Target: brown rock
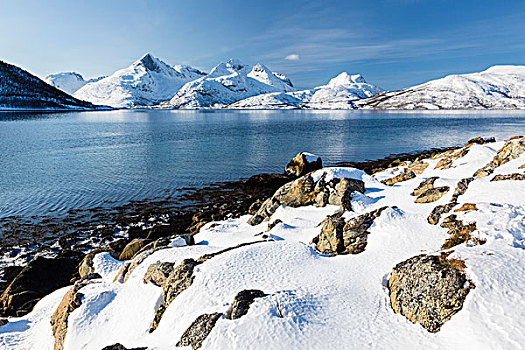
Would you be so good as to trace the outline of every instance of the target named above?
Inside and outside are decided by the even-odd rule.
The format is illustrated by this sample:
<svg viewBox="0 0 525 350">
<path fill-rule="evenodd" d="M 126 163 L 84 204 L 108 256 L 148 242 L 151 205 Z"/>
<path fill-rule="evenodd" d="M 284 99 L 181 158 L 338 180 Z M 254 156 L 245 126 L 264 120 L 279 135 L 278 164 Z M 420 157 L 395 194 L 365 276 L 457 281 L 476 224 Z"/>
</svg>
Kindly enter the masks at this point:
<svg viewBox="0 0 525 350">
<path fill-rule="evenodd" d="M 434 208 L 427 219 L 429 223 L 433 225 L 437 225 L 440 219 L 442 214 L 445 214 L 449 212 L 453 207 L 457 205 L 457 203 L 453 202 L 451 202 L 444 205 L 439 205 Z"/>
<path fill-rule="evenodd" d="M 119 260 L 123 261 L 132 259 L 141 249 L 149 243 L 151 242 L 150 240 L 142 239 L 134 239 L 129 243 L 127 244 L 121 253 L 119 257 Z"/>
<path fill-rule="evenodd" d="M 322 161 L 320 157 L 318 157 L 314 160 L 309 161 L 308 159 L 309 157 L 303 153 L 299 153 L 286 165 L 285 170 L 286 175 L 290 176 L 299 177 L 304 175 L 312 171 L 317 170 L 322 168 Z"/>
<path fill-rule="evenodd" d="M 93 258 L 98 254 L 104 252 L 113 252 L 113 250 L 109 248 L 96 248 L 88 253 L 84 258 L 80 264 L 78 268 L 78 273 L 79 271 L 80 278 L 82 278 L 91 274 L 95 273 L 95 270 L 93 264 Z"/>
<path fill-rule="evenodd" d="M 461 207 L 453 211 L 455 212 L 470 211 L 474 210 L 478 210 L 478 209 L 475 203 L 464 203 Z"/>
<path fill-rule="evenodd" d="M 522 155 L 525 151 L 525 138 L 520 137 L 518 138 L 512 139 L 506 142 L 503 147 L 499 150 L 492 160 L 483 167 L 474 173 L 474 177 L 480 178 L 481 177 L 485 177 L 493 173 L 496 168 L 512 160 L 516 159 Z"/>
<path fill-rule="evenodd" d="M 416 160 L 418 161 L 415 161 L 407 167 L 406 172 L 413 172 L 417 175 L 421 175 L 427 168 L 429 165 L 428 163 L 420 160 Z"/>
<path fill-rule="evenodd" d="M 389 179 L 383 180 L 381 182 L 386 185 L 391 186 L 399 182 L 407 181 L 416 177 L 416 175 L 413 171 L 409 171 L 397 175 L 394 177 Z"/>
<path fill-rule="evenodd" d="M 164 285 L 170 274 L 174 268 L 174 263 L 168 262 L 161 262 L 159 263 L 151 264 L 148 268 L 143 278 L 143 282 L 146 284 L 150 282 L 155 285 L 161 287 Z"/>
<path fill-rule="evenodd" d="M 515 173 L 512 174 L 498 175 L 491 179 L 491 181 L 501 181 L 508 180 L 521 181 L 525 180 L 525 174 Z"/>
<path fill-rule="evenodd" d="M 413 196 L 418 196 L 425 192 L 426 191 L 432 188 L 434 188 L 434 182 L 440 177 L 435 176 L 424 180 L 418 185 L 411 194 Z"/>
</svg>

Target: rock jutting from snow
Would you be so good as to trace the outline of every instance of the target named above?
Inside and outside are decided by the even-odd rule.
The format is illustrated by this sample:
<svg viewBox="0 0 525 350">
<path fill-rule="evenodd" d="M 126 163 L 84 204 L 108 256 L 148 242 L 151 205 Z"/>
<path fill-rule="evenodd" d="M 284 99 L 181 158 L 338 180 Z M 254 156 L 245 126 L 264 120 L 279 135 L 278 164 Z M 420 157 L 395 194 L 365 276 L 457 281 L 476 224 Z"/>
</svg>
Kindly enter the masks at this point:
<svg viewBox="0 0 525 350">
<path fill-rule="evenodd" d="M 434 208 L 428 217 L 428 222 L 433 225 L 437 225 L 442 215 L 447 213 L 451 211 L 457 204 L 456 202 L 451 202 L 443 205 L 439 205 Z"/>
<path fill-rule="evenodd" d="M 247 314 L 251 304 L 258 298 L 261 298 L 267 295 L 263 291 L 259 290 L 251 289 L 253 290 L 244 290 L 240 292 L 235 296 L 233 305 L 228 309 L 225 315 L 225 319 L 233 320 L 237 319 Z"/>
<path fill-rule="evenodd" d="M 161 287 L 164 285 L 174 268 L 174 263 L 168 262 L 159 262 L 161 263 L 156 263 L 149 266 L 143 278 L 143 282 L 146 284 L 150 282 L 155 285 Z"/>
<path fill-rule="evenodd" d="M 357 254 L 363 252 L 367 244 L 367 237 L 370 233 L 368 230 L 375 220 L 387 207 L 383 207 L 358 216 L 345 221 L 341 212 L 328 217 L 324 220 L 322 229 L 320 234 L 314 238 L 311 242 L 320 253 L 333 255 L 342 254 Z"/>
<path fill-rule="evenodd" d="M 416 198 L 415 202 L 418 203 L 429 203 L 434 202 L 438 200 L 450 190 L 451 189 L 447 186 L 443 186 L 439 187 L 435 187 L 428 189 L 422 193 Z"/>
<path fill-rule="evenodd" d="M 110 345 L 103 348 L 102 350 L 147 350 L 147 347 L 141 347 L 127 348 L 123 345 L 119 343 L 115 343 L 117 344 Z"/>
<path fill-rule="evenodd" d="M 490 180 L 492 181 L 503 181 L 508 180 L 521 181 L 525 180 L 525 174 L 521 173 L 515 173 L 511 174 L 501 174 L 494 176 L 495 177 Z"/>
<path fill-rule="evenodd" d="M 300 177 L 312 171 L 317 170 L 322 168 L 322 161 L 321 157 L 305 152 L 301 152 L 294 157 L 285 167 L 285 173 L 289 176 Z"/>
<path fill-rule="evenodd" d="M 255 215 L 248 220 L 249 225 L 255 225 L 259 224 L 269 217 L 282 205 L 290 207 L 297 207 L 311 205 L 315 205 L 322 208 L 328 204 L 341 206 L 342 210 L 351 210 L 351 198 L 354 191 L 364 193 L 364 181 L 352 178 L 333 178 L 326 181 L 327 170 L 322 169 L 317 171 L 324 172 L 314 180 L 312 173 L 306 175 L 294 181 L 288 183 L 279 188 L 273 196 L 265 201 Z"/>
<path fill-rule="evenodd" d="M 433 176 L 422 181 L 414 190 L 411 194 L 413 196 L 419 196 L 429 189 L 434 188 L 434 182 L 440 177 L 434 176 Z"/>
<path fill-rule="evenodd" d="M 221 313 L 214 313 L 210 314 L 204 314 L 197 317 L 193 323 L 186 330 L 181 337 L 180 341 L 175 345 L 178 347 L 191 346 L 192 349 L 199 349 L 202 345 L 203 342 L 212 330 L 216 322 L 224 315 Z"/>
<path fill-rule="evenodd" d="M 516 159 L 522 155 L 525 151 L 525 137 L 519 137 L 508 140 L 504 145 L 497 153 L 492 160 L 483 167 L 475 172 L 473 176 L 477 178 L 485 177 L 493 173 L 496 168 L 502 165 L 507 163 L 512 160 Z"/>
<path fill-rule="evenodd" d="M 387 179 L 380 181 L 384 184 L 389 186 L 393 186 L 395 184 L 399 182 L 407 181 L 416 177 L 416 174 L 412 171 L 407 171 L 409 172 L 404 172 L 397 175 L 392 178 Z"/>
<path fill-rule="evenodd" d="M 419 255 L 404 261 L 395 266 L 388 282 L 391 304 L 394 312 L 399 313 L 408 318 L 411 322 L 421 324 L 427 331 L 435 333 L 439 331 L 443 325 L 448 320 L 461 309 L 467 295 L 475 286 L 468 278 L 464 272 L 442 263 L 439 256 L 425 255 Z"/>
</svg>

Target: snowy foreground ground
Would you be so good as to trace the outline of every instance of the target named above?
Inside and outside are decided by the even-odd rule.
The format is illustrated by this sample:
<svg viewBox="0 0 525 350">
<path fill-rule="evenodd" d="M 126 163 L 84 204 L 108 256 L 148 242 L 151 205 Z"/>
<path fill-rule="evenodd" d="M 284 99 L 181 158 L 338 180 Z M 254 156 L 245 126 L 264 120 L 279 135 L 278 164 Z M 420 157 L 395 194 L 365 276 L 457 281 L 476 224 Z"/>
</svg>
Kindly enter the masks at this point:
<svg viewBox="0 0 525 350">
<path fill-rule="evenodd" d="M 335 168 L 318 170 L 332 176 L 354 177 L 364 180 L 366 192 L 352 197 L 353 212 L 343 214 L 348 218 L 385 206 L 389 206 L 372 224 L 365 251 L 359 254 L 330 256 L 319 254 L 309 242 L 321 232 L 321 220 L 341 209 L 332 205 L 321 208 L 310 206 L 294 208 L 280 206 L 269 221 L 283 220 L 267 233 L 268 221 L 252 227 L 247 222 L 250 216 L 207 224 L 195 237 L 196 245 L 175 247 L 159 250 L 148 257 L 132 272 L 125 283 L 115 277 L 124 263 L 113 259 L 108 253 L 99 253 L 94 260 L 96 271 L 104 278 L 82 288 L 81 305 L 69 314 L 65 349 L 99 349 L 118 342 L 129 348 L 142 346 L 151 349 L 173 349 L 185 331 L 199 315 L 227 311 L 237 293 L 246 289 L 260 289 L 269 295 L 255 299 L 246 315 L 236 320 L 220 318 L 201 346 L 207 349 L 518 349 L 525 345 L 525 180 L 489 181 L 497 174 L 524 173 L 525 153 L 498 168 L 489 176 L 475 179 L 458 201 L 457 209 L 464 203 L 475 203 L 478 210 L 453 213 L 465 222 L 476 222 L 478 228 L 471 235 L 487 242 L 482 245 L 464 243 L 454 247 L 451 257 L 465 260 L 467 274 L 476 287 L 470 291 L 462 309 L 434 334 L 392 310 L 387 285 L 392 268 L 406 259 L 424 253 L 439 254 L 442 244 L 449 236 L 447 229 L 427 223 L 427 218 L 435 206 L 450 202 L 456 184 L 492 160 L 505 141 L 469 146 L 467 154 L 454 160 L 448 169 L 435 169 L 440 157 L 423 160 L 430 165 L 414 178 L 388 186 L 380 182 L 403 172 L 403 167 L 387 169 L 370 176 L 358 170 Z M 10 319 L 7 325 L 0 327 L 0 349 L 53 349 L 55 341 L 50 324 L 51 316 L 70 287 L 65 287 L 42 299 L 28 316 Z M 242 243 L 262 240 L 262 232 L 268 236 L 266 241 L 238 248 L 216 256 L 195 267 L 193 283 L 169 304 L 156 330 L 148 332 L 157 308 L 162 299 L 162 288 L 142 281 L 149 264 L 160 262 L 180 263 L 184 258 L 194 258 Z M 416 203 L 412 191 L 425 179 L 438 175 L 435 186 L 449 186 L 451 190 L 434 203 Z"/>
</svg>

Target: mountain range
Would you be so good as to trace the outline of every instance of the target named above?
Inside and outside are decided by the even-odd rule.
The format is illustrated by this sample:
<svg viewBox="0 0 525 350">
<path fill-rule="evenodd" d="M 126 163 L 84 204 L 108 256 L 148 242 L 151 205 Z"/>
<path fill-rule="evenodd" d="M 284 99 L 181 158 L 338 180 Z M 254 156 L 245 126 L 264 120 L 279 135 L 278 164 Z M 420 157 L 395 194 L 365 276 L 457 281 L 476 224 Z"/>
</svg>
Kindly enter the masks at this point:
<svg viewBox="0 0 525 350">
<path fill-rule="evenodd" d="M 401 110 L 430 109 L 458 110 L 463 109 L 525 109 L 525 66 L 494 66 L 477 73 L 451 75 L 397 91 L 386 91 L 364 79 L 362 75 L 343 72 L 324 85 L 304 90 L 296 89 L 291 80 L 281 73 L 274 72 L 263 64 L 247 65 L 236 59 L 231 59 L 216 66 L 208 73 L 186 65 L 170 65 L 148 53 L 130 65 L 107 76 L 86 80 L 77 72 L 67 72 L 48 75 L 42 80 L 17 67 L 3 63 L 0 79 L 0 97 L 3 101 L 0 109 L 92 108 L 96 105 L 125 108 L 199 109 L 204 108 L 247 109 L 397 109 Z M 13 81 L 25 77 L 31 84 Z"/>
</svg>

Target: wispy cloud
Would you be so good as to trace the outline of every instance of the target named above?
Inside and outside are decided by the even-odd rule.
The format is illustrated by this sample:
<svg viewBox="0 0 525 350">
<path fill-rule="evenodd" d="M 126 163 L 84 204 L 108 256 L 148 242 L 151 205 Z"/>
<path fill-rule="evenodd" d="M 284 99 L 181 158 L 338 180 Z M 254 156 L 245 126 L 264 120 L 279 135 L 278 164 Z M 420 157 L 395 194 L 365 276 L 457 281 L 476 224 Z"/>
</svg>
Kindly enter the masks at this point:
<svg viewBox="0 0 525 350">
<path fill-rule="evenodd" d="M 297 54 L 290 54 L 285 57 L 285 60 L 294 61 L 298 61 L 300 60 L 300 56 Z"/>
</svg>

